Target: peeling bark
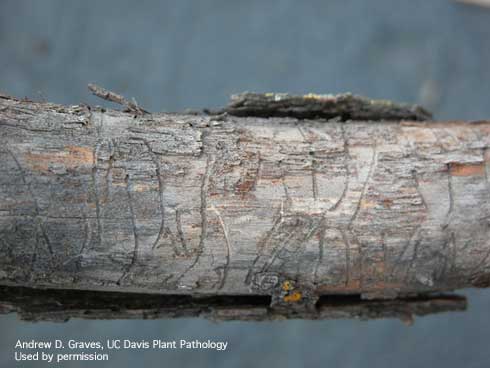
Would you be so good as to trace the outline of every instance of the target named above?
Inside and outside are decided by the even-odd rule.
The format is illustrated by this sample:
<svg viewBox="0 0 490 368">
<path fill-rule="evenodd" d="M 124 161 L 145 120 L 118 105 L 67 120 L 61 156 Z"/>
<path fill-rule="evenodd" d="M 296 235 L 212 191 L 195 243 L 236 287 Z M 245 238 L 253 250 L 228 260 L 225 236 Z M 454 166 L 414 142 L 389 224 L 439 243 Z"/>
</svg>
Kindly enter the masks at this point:
<svg viewBox="0 0 490 368">
<path fill-rule="evenodd" d="M 296 96 L 287 94 L 271 93 L 262 94 L 252 93 L 242 93 L 244 94 L 233 95 L 230 104 L 219 112 L 239 116 L 274 117 L 293 117 L 301 119 L 313 119 L 317 118 L 334 119 L 343 121 L 350 120 L 418 120 L 422 121 L 431 119 L 432 115 L 420 106 L 394 103 L 386 100 L 374 100 L 350 94 L 330 95 L 309 94 L 302 96 Z"/>
<path fill-rule="evenodd" d="M 0 282 L 2 286 L 151 294 L 200 297 L 270 297 L 270 304 L 261 318 L 275 313 L 319 319 L 318 298 L 324 295 L 359 295 L 361 300 L 374 299 L 391 306 L 406 303 L 398 299 L 468 287 L 488 287 L 490 275 L 490 122 L 428 122 L 430 114 L 418 107 L 369 100 L 349 95 L 331 96 L 304 96 L 244 94 L 220 111 L 197 114 L 149 114 L 121 96 L 126 112 L 81 106 L 64 106 L 20 100 L 0 94 Z M 29 308 L 3 293 L 1 297 L 21 311 Z M 354 303 L 359 309 L 353 315 L 364 315 L 365 302 Z"/>
</svg>

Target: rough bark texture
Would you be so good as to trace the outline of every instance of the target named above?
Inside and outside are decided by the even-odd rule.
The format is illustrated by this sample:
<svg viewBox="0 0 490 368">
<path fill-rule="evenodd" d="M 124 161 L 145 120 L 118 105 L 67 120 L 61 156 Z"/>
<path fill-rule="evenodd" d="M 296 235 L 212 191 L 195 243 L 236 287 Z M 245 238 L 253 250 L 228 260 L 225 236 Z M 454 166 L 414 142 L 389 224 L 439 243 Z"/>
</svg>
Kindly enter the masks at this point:
<svg viewBox="0 0 490 368">
<path fill-rule="evenodd" d="M 267 101 L 280 101 L 284 95 L 242 95 L 242 100 L 254 101 L 250 110 L 238 109 L 235 101 L 217 115 L 145 114 L 23 101 L 0 95 L 0 285 L 203 296 L 270 295 L 273 310 L 284 308 L 300 314 L 315 307 L 319 295 L 357 295 L 364 299 L 387 299 L 474 286 L 490 285 L 490 122 L 419 122 L 429 116 L 419 108 L 389 105 L 363 101 L 361 110 L 356 110 L 356 97 L 343 97 L 341 107 L 329 104 L 332 97 L 307 95 L 302 106 L 294 96 L 290 104 L 270 105 Z M 259 111 L 255 106 L 270 106 Z"/>
</svg>

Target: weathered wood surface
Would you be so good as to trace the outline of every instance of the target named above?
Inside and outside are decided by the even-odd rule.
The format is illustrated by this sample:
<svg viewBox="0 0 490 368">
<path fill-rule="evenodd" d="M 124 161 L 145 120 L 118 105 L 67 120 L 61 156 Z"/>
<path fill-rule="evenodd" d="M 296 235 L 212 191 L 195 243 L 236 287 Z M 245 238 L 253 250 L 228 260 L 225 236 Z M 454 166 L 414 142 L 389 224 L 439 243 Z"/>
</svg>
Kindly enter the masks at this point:
<svg viewBox="0 0 490 368">
<path fill-rule="evenodd" d="M 428 115 L 421 109 L 409 108 L 409 115 L 399 114 L 387 121 L 377 112 L 376 121 L 368 121 L 371 115 L 364 113 L 365 121 L 342 121 L 358 115 L 340 114 L 340 119 L 317 111 L 314 120 L 287 116 L 284 104 L 260 116 L 232 116 L 236 104 L 218 114 L 150 114 L 25 101 L 3 96 L 0 100 L 0 284 L 14 286 L 193 295 L 272 295 L 272 306 L 290 305 L 299 310 L 313 306 L 319 295 L 354 294 L 366 299 L 402 296 L 490 284 L 490 122 L 443 122 L 423 121 Z M 310 95 L 315 106 L 330 106 L 332 97 Z M 266 95 L 276 101 L 286 97 Z"/>
</svg>

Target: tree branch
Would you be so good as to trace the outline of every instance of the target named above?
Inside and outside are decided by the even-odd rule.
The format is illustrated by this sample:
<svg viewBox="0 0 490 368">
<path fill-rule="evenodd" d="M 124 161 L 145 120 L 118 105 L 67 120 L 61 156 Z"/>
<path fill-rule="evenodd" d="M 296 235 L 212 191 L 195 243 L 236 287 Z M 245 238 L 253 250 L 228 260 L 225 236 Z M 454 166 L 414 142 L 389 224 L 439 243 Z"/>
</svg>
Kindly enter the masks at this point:
<svg viewBox="0 0 490 368">
<path fill-rule="evenodd" d="M 240 319 L 362 317 L 371 318 L 463 309 L 463 299 L 433 294 L 468 287 L 490 286 L 490 183 L 490 122 L 436 122 L 422 108 L 348 95 L 325 95 L 245 94 L 234 98 L 229 106 L 214 112 L 187 114 L 149 114 L 117 94 L 92 86 L 93 93 L 126 106 L 127 112 L 27 101 L 0 94 L 0 281 L 4 311 L 17 310 L 27 319 L 79 316 L 87 310 L 95 317 L 200 315 L 220 319 Z M 112 310 L 122 299 L 129 301 L 127 309 Z M 90 293 L 90 304 L 83 304 L 82 289 Z M 148 295 L 148 303 L 141 306 L 139 293 Z M 61 298 L 59 310 L 51 302 Z"/>
</svg>

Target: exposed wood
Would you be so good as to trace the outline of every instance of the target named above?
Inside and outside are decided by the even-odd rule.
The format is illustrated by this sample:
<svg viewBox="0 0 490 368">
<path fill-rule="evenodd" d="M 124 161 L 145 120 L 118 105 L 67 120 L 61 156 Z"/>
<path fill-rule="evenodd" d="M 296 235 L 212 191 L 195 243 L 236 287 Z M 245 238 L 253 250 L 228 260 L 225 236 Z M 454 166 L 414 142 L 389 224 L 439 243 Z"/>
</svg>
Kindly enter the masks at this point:
<svg viewBox="0 0 490 368">
<path fill-rule="evenodd" d="M 317 318 L 319 295 L 356 295 L 364 299 L 395 299 L 474 286 L 487 287 L 490 283 L 490 122 L 426 122 L 430 115 L 421 108 L 369 100 L 350 95 L 330 96 L 309 95 L 301 97 L 271 94 L 248 94 L 237 97 L 227 108 L 208 114 L 146 114 L 24 101 L 0 94 L 0 284 L 5 286 L 134 293 L 201 296 L 269 296 L 271 312 Z"/>
</svg>

